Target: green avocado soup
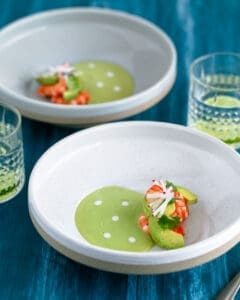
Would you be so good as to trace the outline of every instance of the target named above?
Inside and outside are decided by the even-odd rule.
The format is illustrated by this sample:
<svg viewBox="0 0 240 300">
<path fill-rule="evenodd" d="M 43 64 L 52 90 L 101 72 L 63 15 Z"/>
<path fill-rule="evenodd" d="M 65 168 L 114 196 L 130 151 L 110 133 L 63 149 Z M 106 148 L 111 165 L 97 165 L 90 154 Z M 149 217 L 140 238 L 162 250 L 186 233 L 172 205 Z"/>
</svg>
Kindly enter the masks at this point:
<svg viewBox="0 0 240 300">
<path fill-rule="evenodd" d="M 78 63 L 73 65 L 76 70 L 75 73 L 83 83 L 84 89 L 88 91 L 90 95 L 90 104 L 94 104 L 114 101 L 128 97 L 133 95 L 135 86 L 133 78 L 129 72 L 118 64 L 102 61 L 92 60 L 94 61 L 86 61 Z"/>
<path fill-rule="evenodd" d="M 89 243 L 102 247 L 116 250 L 141 252 L 150 250 L 153 246 L 153 242 L 150 236 L 143 232 L 138 225 L 138 219 L 143 210 L 143 203 L 144 195 L 135 191 L 117 186 L 108 186 L 97 190 L 83 198 L 77 207 L 75 215 L 75 224 L 82 237 L 86 239 Z"/>
</svg>

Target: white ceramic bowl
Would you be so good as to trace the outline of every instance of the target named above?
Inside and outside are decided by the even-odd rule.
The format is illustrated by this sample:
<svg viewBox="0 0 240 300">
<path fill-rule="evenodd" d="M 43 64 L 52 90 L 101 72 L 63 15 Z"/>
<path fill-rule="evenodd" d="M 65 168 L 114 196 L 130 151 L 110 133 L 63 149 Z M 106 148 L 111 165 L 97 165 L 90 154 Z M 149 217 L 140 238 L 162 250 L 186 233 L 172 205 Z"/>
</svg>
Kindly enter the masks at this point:
<svg viewBox="0 0 240 300">
<path fill-rule="evenodd" d="M 32 220 L 38 231 L 46 241 L 56 249 L 72 259 L 87 265 L 110 271 L 128 273 L 163 273 L 185 269 L 208 261 L 224 253 L 240 240 L 240 204 L 238 200 L 240 196 L 239 184 L 240 178 L 240 156 L 222 142 L 204 134 L 182 126 L 153 122 L 124 122 L 99 126 L 79 132 L 64 139 L 48 150 L 37 163 L 31 175 L 29 186 L 29 209 Z M 191 213 L 187 223 L 186 247 L 175 250 L 163 250 L 159 249 L 151 252 L 137 253 L 110 250 L 91 245 L 81 237 L 75 226 L 74 215 L 77 204 L 88 193 L 103 186 L 114 184 L 121 185 L 143 192 L 153 179 L 162 177 L 187 187 L 199 194 L 199 203 L 191 207 Z"/>
<path fill-rule="evenodd" d="M 176 53 L 174 45 L 165 33 L 151 23 L 141 18 L 124 13 L 109 10 L 97 9 L 78 8 L 76 9 L 63 9 L 37 14 L 20 20 L 8 26 L 0 32 L 0 59 L 1 63 L 0 74 L 0 99 L 4 102 L 11 104 L 17 107 L 23 115 L 34 119 L 48 122 L 75 126 L 93 124 L 115 120 L 130 116 L 145 110 L 160 101 L 170 90 L 175 80 L 176 68 Z M 75 62 L 88 59 L 108 60 L 119 64 L 128 69 L 133 76 L 136 84 L 136 93 L 130 97 L 110 103 L 75 107 L 71 106 L 57 105 L 43 101 L 36 96 L 33 78 L 42 71 L 53 65 L 65 62 Z"/>
</svg>

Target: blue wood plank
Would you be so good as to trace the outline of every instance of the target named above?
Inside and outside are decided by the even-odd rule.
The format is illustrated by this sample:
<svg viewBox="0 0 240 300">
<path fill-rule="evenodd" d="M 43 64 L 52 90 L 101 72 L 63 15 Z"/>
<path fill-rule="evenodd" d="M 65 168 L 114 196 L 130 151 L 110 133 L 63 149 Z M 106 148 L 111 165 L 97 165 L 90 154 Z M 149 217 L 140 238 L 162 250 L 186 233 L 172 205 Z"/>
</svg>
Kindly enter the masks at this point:
<svg viewBox="0 0 240 300">
<path fill-rule="evenodd" d="M 0 299 L 29 299 L 33 300 L 44 299 L 50 300 L 65 299 L 125 299 L 129 300 L 162 299 L 186 299 L 203 300 L 212 299 L 240 269 L 240 244 L 224 255 L 207 264 L 186 271 L 164 275 L 148 276 L 121 275 L 95 270 L 73 262 L 59 254 L 45 243 L 34 230 L 27 212 L 27 186 L 14 200 L 0 206 Z M 24 0 L 18 1 L 6 0 L 0 2 L 0 27 L 11 21 L 31 13 L 59 7 L 80 6 L 94 6 L 109 7 L 133 13 L 145 17 L 164 29 L 172 38 L 176 45 L 178 53 L 178 74 L 176 83 L 172 91 L 165 100 L 149 110 L 129 119 L 142 120 L 157 120 L 185 124 L 186 120 L 189 73 L 189 65 L 195 57 L 213 51 L 239 51 L 240 47 L 240 6 L 238 1 L 230 0 L 193 1 L 187 0 L 114 0 L 60 0 L 56 1 L 40 0 Z M 24 120 L 23 125 L 25 146 L 26 168 L 27 180 L 34 164 L 44 151 L 55 142 L 75 131 L 28 120 Z"/>
</svg>

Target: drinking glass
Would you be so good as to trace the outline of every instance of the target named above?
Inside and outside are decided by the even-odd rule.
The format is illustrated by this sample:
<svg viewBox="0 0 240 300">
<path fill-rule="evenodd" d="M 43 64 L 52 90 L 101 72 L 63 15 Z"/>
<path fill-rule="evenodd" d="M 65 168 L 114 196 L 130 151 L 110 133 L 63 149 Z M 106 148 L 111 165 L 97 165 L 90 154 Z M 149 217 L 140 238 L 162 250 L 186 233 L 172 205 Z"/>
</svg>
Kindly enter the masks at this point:
<svg viewBox="0 0 240 300">
<path fill-rule="evenodd" d="M 240 150 L 240 54 L 230 53 L 214 53 L 199 58 L 192 63 L 190 71 L 190 84 L 189 95 L 188 118 L 188 125 L 214 136 L 220 139 L 237 150 Z"/>
<path fill-rule="evenodd" d="M 0 204 L 11 199 L 19 193 L 23 186 L 25 177 L 24 166 L 23 151 L 23 147 L 21 127 L 21 118 L 20 114 L 16 109 L 6 105 L 0 103 Z"/>
</svg>

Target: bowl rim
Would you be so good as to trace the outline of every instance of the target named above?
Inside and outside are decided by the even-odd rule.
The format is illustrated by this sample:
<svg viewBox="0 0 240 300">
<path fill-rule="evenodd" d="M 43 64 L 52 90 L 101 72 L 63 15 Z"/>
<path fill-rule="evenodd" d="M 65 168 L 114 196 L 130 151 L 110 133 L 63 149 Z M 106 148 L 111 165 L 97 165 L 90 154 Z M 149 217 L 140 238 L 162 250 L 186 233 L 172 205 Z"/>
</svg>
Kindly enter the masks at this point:
<svg viewBox="0 0 240 300">
<path fill-rule="evenodd" d="M 73 238 L 66 235 L 60 230 L 52 225 L 41 213 L 35 203 L 35 196 L 34 189 L 36 173 L 48 154 L 58 149 L 58 148 L 76 138 L 80 138 L 85 135 L 92 134 L 107 129 L 115 130 L 113 128 L 134 126 L 139 127 L 144 126 L 161 128 L 166 130 L 171 129 L 178 131 L 179 133 L 184 132 L 192 136 L 196 136 L 217 147 L 223 148 L 227 155 L 231 155 L 234 160 L 240 165 L 240 158 L 239 154 L 221 141 L 204 133 L 185 126 L 174 124 L 150 121 L 126 121 L 100 125 L 89 128 L 75 133 L 62 139 L 48 149 L 40 158 L 35 165 L 30 176 L 28 190 L 28 206 L 31 217 L 51 238 L 59 242 L 64 246 L 69 249 L 92 258 L 98 258 L 107 262 L 122 263 L 132 265 L 136 264 L 145 265 L 152 265 L 166 263 L 172 263 L 194 259 L 198 257 L 204 256 L 213 251 L 216 251 L 230 242 L 235 241 L 234 244 L 240 241 L 240 216 L 227 227 L 214 235 L 203 240 L 179 249 L 170 250 L 165 250 L 157 252 L 131 252 L 107 249 L 96 246 L 88 243 L 84 244 L 81 240 L 77 241 Z"/>
<path fill-rule="evenodd" d="M 171 62 L 162 78 L 146 89 L 140 92 L 124 98 L 110 102 L 80 106 L 69 105 L 69 106 L 61 104 L 58 105 L 19 94 L 16 92 L 4 86 L 0 83 L 0 89 L 1 97 L 10 97 L 17 101 L 21 100 L 23 103 L 33 105 L 40 108 L 44 107 L 50 110 L 63 111 L 91 111 L 99 108 L 102 109 L 109 109 L 121 107 L 122 103 L 126 105 L 130 104 L 139 97 L 143 97 L 160 86 L 171 74 L 175 73 L 177 61 L 177 54 L 175 46 L 169 36 L 160 28 L 151 22 L 141 17 L 132 14 L 111 9 L 84 7 L 82 8 L 66 8 L 49 10 L 45 12 L 36 13 L 13 22 L 3 28 L 0 32 L 0 38 L 15 30 L 20 26 L 46 18 L 68 14 L 96 14 L 121 18 L 126 21 L 131 21 L 137 23 L 135 24 L 143 25 L 150 30 L 163 38 L 168 46 L 171 53 Z"/>
<path fill-rule="evenodd" d="M 228 88 L 217 87 L 215 86 L 211 83 L 207 83 L 203 81 L 200 77 L 195 74 L 195 70 L 199 65 L 200 64 L 205 62 L 208 60 L 221 57 L 231 57 L 239 60 L 240 62 L 240 53 L 236 52 L 228 51 L 219 51 L 215 52 L 211 52 L 213 53 L 203 55 L 193 60 L 191 64 L 189 69 L 190 73 L 190 78 L 194 83 L 194 81 L 204 88 L 206 88 L 210 90 L 224 92 L 238 92 L 240 89 L 240 87 Z"/>
</svg>

